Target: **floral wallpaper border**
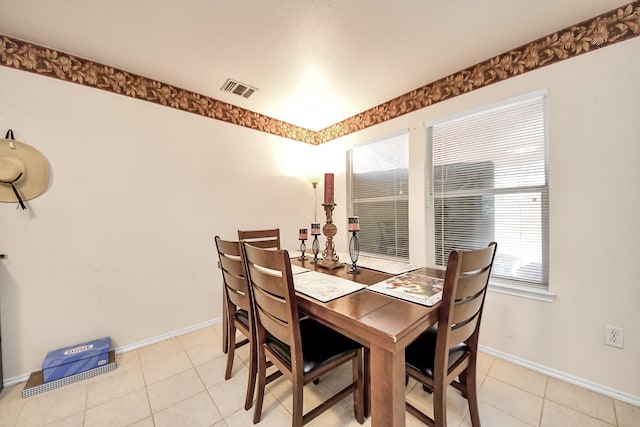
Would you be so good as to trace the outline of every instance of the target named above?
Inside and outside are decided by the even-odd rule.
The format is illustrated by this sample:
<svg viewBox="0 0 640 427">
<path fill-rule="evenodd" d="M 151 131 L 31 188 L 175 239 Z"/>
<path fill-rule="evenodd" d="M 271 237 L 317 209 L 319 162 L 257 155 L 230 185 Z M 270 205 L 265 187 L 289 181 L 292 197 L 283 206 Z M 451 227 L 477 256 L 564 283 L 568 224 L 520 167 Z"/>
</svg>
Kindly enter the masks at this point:
<svg viewBox="0 0 640 427">
<path fill-rule="evenodd" d="M 318 143 L 326 142 L 426 107 L 434 104 L 515 76 L 619 42 L 636 37 L 640 34 L 640 1 L 635 1 L 619 8 L 546 36 L 426 85 L 328 127 L 318 132 L 317 139 Z"/>
<path fill-rule="evenodd" d="M 221 101 L 159 81 L 154 80 L 103 64 L 6 36 L 0 35 L 0 65 L 59 79 L 147 101 L 252 129 L 316 145 L 316 132 Z"/>
<path fill-rule="evenodd" d="M 411 91 L 319 131 L 313 131 L 196 93 L 112 67 L 0 34 L 0 65 L 55 78 L 151 102 L 267 133 L 315 145 L 324 143 L 451 98 L 536 69 L 632 38 L 640 36 L 640 4 L 639 0 L 541 38 Z"/>
</svg>

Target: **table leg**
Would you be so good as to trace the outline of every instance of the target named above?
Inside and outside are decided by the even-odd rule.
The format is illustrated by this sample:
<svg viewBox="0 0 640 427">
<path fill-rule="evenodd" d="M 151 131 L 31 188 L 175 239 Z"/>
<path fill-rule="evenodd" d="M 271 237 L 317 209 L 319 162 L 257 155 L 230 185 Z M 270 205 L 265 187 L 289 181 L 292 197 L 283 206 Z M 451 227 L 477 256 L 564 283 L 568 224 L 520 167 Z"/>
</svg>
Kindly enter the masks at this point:
<svg viewBox="0 0 640 427">
<path fill-rule="evenodd" d="M 370 347 L 371 415 L 371 427 L 405 427 L 405 362 L 404 351 L 390 352 L 375 346 Z"/>
<path fill-rule="evenodd" d="M 366 418 L 370 417 L 371 413 L 371 394 L 370 371 L 370 350 L 368 347 L 364 347 L 363 358 L 363 364 L 364 386 L 364 414 Z"/>
</svg>

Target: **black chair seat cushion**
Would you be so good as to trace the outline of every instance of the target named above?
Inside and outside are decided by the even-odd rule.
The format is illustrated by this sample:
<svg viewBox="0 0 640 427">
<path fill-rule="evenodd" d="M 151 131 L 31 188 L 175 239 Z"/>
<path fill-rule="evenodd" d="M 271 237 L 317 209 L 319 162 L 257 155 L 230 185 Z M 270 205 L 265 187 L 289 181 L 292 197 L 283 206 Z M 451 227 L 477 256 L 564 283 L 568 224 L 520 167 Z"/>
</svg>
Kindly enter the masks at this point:
<svg viewBox="0 0 640 427">
<path fill-rule="evenodd" d="M 406 348 L 405 353 L 406 364 L 410 367 L 419 371 L 424 375 L 433 379 L 434 362 L 437 332 L 437 325 L 430 328 Z M 452 347 L 449 351 L 449 356 L 448 367 L 450 367 L 467 352 L 468 346 L 463 342 Z"/>
<path fill-rule="evenodd" d="M 248 330 L 249 325 L 249 316 L 247 311 L 243 309 L 237 309 L 235 312 L 235 317 L 242 323 L 243 323 Z"/>
<path fill-rule="evenodd" d="M 361 347 L 360 344 L 329 328 L 311 319 L 300 320 L 300 327 L 303 356 L 303 372 L 307 374 L 345 354 Z M 291 354 L 289 345 L 286 344 L 272 336 L 269 336 L 266 344 L 271 349 L 291 366 Z"/>
</svg>

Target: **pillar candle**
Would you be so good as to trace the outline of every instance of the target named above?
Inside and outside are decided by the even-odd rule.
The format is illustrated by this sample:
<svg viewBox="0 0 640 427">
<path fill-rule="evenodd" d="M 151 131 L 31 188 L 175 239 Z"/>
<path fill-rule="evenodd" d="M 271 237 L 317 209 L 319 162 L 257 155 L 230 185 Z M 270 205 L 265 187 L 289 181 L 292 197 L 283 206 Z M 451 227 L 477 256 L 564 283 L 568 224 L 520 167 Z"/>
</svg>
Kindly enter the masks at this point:
<svg viewBox="0 0 640 427">
<path fill-rule="evenodd" d="M 359 217 L 357 216 L 350 216 L 348 219 L 348 231 L 359 231 Z"/>
<path fill-rule="evenodd" d="M 320 223 L 312 223 L 311 226 L 311 234 L 314 235 L 320 235 Z"/>
<path fill-rule="evenodd" d="M 301 229 L 299 229 L 299 240 L 306 240 L 307 238 L 307 229 L 305 228 Z"/>
<path fill-rule="evenodd" d="M 334 205 L 334 173 L 325 173 L 324 178 L 324 204 L 329 205 Z"/>
</svg>

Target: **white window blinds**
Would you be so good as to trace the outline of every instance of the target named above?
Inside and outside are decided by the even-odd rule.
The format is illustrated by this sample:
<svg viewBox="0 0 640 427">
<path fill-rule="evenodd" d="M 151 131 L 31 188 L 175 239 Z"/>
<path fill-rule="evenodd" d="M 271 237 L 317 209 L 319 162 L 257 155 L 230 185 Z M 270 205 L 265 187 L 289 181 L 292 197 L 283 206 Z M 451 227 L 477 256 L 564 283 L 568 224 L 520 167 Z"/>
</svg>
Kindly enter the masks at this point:
<svg viewBox="0 0 640 427">
<path fill-rule="evenodd" d="M 408 134 L 403 134 L 351 149 L 349 153 L 349 185 L 350 207 L 352 214 L 359 216 L 360 225 L 359 240 L 361 253 L 369 255 L 405 260 L 409 259 L 408 236 Z"/>
<path fill-rule="evenodd" d="M 433 199 L 434 247 L 436 266 L 445 266 L 450 250 L 480 248 L 495 240 L 499 243 L 492 276 L 525 285 L 547 288 L 548 279 L 548 192 L 546 166 L 546 150 L 544 96 L 540 95 L 428 127 L 428 133 L 432 148 L 430 186 Z"/>
</svg>

